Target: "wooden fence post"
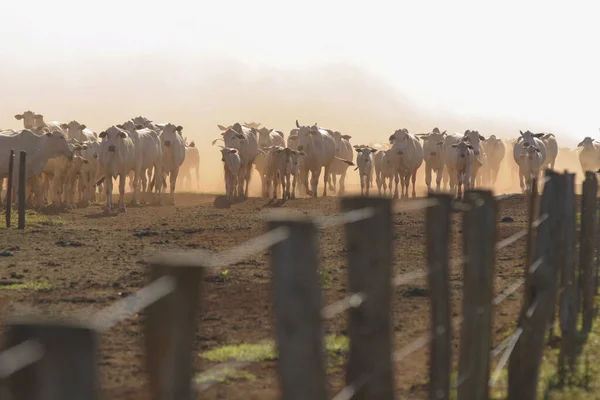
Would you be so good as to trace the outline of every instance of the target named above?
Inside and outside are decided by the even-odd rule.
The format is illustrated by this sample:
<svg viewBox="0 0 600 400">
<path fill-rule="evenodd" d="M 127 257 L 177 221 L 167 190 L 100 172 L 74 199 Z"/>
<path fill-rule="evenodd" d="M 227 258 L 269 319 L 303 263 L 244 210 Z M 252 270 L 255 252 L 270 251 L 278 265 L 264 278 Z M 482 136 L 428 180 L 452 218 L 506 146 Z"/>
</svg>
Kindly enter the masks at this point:
<svg viewBox="0 0 600 400">
<path fill-rule="evenodd" d="M 469 209 L 465 212 L 463 221 L 464 265 L 464 272 L 463 301 L 462 306 L 463 320 L 460 341 L 458 400 L 483 400 L 488 399 L 489 367 L 492 321 L 493 277 L 496 251 L 495 246 L 497 235 L 496 225 L 497 213 L 497 203 L 493 196 L 491 191 L 476 190 L 467 192 L 465 199 Z"/>
<path fill-rule="evenodd" d="M 282 400 L 300 400 L 308 399 L 323 400 L 327 399 L 327 393 L 324 357 L 323 331 L 321 311 L 322 297 L 318 274 L 318 233 L 314 222 L 306 218 L 287 216 L 280 219 L 273 215 L 268 222 L 268 228 L 272 230 L 284 226 L 290 230 L 288 238 L 274 245 L 270 252 L 277 343 L 279 356 L 278 367 Z"/>
<path fill-rule="evenodd" d="M 545 337 L 553 310 L 556 306 L 556 290 L 558 273 L 557 266 L 558 250 L 552 244 L 554 235 L 561 234 L 558 230 L 560 222 L 559 215 L 562 211 L 564 201 L 556 201 L 564 197 L 564 176 L 547 169 L 546 176 L 550 178 L 544 186 L 539 212 L 540 216 L 547 214 L 548 218 L 540 225 L 536 236 L 535 257 L 527 277 L 523 303 L 518 325 L 522 330 L 509 361 L 508 378 L 509 376 L 508 400 L 537 400 L 537 388 L 539 373 L 539 368 L 545 343 Z"/>
<path fill-rule="evenodd" d="M 348 285 L 349 293 L 363 293 L 366 297 L 360 306 L 350 309 L 348 330 L 350 342 L 350 350 L 346 370 L 346 385 L 362 381 L 352 399 L 360 400 L 373 399 L 390 400 L 394 399 L 394 371 L 392 358 L 393 350 L 393 326 L 391 318 L 393 229 L 392 224 L 392 199 L 379 197 L 346 197 L 341 200 L 341 211 L 346 212 L 371 207 L 374 212 L 373 217 L 345 224 L 346 244 L 348 251 Z"/>
<path fill-rule="evenodd" d="M 580 246 L 579 269 L 582 292 L 582 317 L 583 322 L 582 327 L 584 332 L 590 332 L 592 327 L 594 308 L 594 298 L 595 280 L 593 263 L 596 211 L 596 204 L 597 182 L 594 172 L 586 171 L 581 202 L 580 233 Z"/>
<path fill-rule="evenodd" d="M 451 304 L 449 284 L 449 253 L 451 210 L 452 195 L 430 193 L 428 197 L 438 200 L 438 204 L 428 208 L 426 212 L 426 225 L 427 235 L 426 239 L 427 251 L 429 293 L 431 304 L 431 328 L 430 332 L 431 338 L 429 374 L 429 400 L 450 400 L 450 380 L 452 368 L 451 347 Z"/>
<path fill-rule="evenodd" d="M 6 226 L 7 228 L 11 226 L 12 199 L 12 193 L 13 181 L 12 183 L 14 164 L 14 149 L 11 149 L 10 153 L 8 171 L 7 181 L 6 204 Z"/>
<path fill-rule="evenodd" d="M 26 193 L 26 184 L 27 180 L 26 167 L 26 151 L 20 151 L 19 180 L 18 206 L 18 229 L 24 229 L 25 225 L 25 215 Z"/>
<path fill-rule="evenodd" d="M 561 345 L 559 359 L 559 372 L 562 383 L 565 379 L 565 362 L 568 362 L 571 372 L 573 372 L 575 359 L 578 307 L 577 299 L 578 297 L 578 289 L 575 266 L 576 228 L 576 216 L 575 189 L 574 185 L 575 181 L 575 175 L 570 173 L 565 173 L 565 203 L 564 220 L 562 225 L 563 231 L 560 259 L 562 265 L 561 282 L 560 309 Z"/>
<path fill-rule="evenodd" d="M 194 363 L 195 359 L 193 349 L 197 327 L 197 317 L 202 289 L 202 279 L 204 272 L 202 265 L 202 258 L 187 257 L 168 252 L 160 255 L 150 261 L 149 266 L 150 277 L 154 281 L 164 276 L 172 276 L 175 280 L 175 287 L 173 291 L 147 307 L 145 325 L 146 330 L 145 335 L 146 359 L 150 382 L 151 395 L 153 400 L 190 400 L 196 398 L 193 391 Z"/>
<path fill-rule="evenodd" d="M 5 348 L 12 347 L 30 339 L 38 340 L 42 347 L 42 355 L 39 360 L 12 374 L 7 380 L 7 387 L 14 400 L 64 400 L 97 399 L 99 387 L 97 366 L 98 342 L 98 333 L 90 326 L 80 322 L 71 322 L 64 320 L 48 320 L 41 317 L 20 317 L 11 319 L 6 323 L 5 332 Z"/>
</svg>

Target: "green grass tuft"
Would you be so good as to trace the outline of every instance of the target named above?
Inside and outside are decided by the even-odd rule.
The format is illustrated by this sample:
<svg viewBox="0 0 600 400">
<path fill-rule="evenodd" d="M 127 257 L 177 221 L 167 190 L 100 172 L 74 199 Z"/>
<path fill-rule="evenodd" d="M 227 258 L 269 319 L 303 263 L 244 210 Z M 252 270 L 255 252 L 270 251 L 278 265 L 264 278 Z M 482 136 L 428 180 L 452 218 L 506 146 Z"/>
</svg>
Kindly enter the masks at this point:
<svg viewBox="0 0 600 400">
<path fill-rule="evenodd" d="M 45 226 L 49 226 L 53 227 L 65 225 L 65 220 L 58 216 L 50 216 L 41 214 L 33 210 L 26 210 L 25 219 L 25 228 L 37 228 Z M 18 224 L 18 213 L 15 209 L 11 209 L 11 228 L 16 228 Z M 5 215 L 3 212 L 0 218 L 0 229 L 6 229 L 6 222 Z"/>
<path fill-rule="evenodd" d="M 36 282 L 31 281 L 27 282 L 21 283 L 0 284 L 0 290 L 14 290 L 21 291 L 25 290 L 40 291 L 49 291 L 53 288 L 50 283 L 46 281 L 42 281 Z"/>
</svg>

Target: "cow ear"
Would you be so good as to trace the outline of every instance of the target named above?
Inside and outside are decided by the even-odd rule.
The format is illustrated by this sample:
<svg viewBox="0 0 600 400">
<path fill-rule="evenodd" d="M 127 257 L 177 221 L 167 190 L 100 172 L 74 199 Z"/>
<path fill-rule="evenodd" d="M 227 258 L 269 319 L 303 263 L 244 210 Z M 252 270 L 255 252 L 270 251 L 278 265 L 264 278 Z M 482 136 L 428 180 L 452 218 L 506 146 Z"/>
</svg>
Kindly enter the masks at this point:
<svg viewBox="0 0 600 400">
<path fill-rule="evenodd" d="M 237 149 L 232 149 L 231 148 L 230 153 L 235 153 L 233 154 L 237 153 Z"/>
<path fill-rule="evenodd" d="M 458 146 L 458 144 L 452 144 L 453 149 L 454 148 L 457 148 Z"/>
<path fill-rule="evenodd" d="M 288 140 L 295 141 L 297 140 L 297 136 L 290 136 L 289 135 Z"/>
<path fill-rule="evenodd" d="M 577 146 L 578 147 L 583 147 L 583 142 L 584 141 L 580 142 Z"/>
<path fill-rule="evenodd" d="M 195 147 L 195 145 L 194 141 L 192 141 L 189 146 L 190 147 Z"/>
<path fill-rule="evenodd" d="M 89 164 L 89 161 L 86 159 L 84 159 L 83 162 L 83 164 Z"/>
<path fill-rule="evenodd" d="M 535 136 L 533 137 L 539 138 L 544 136 L 546 134 L 542 133 L 537 133 L 532 135 Z"/>
<path fill-rule="evenodd" d="M 45 136 L 52 137 L 52 132 L 48 131 L 44 134 L 47 135 Z"/>
<path fill-rule="evenodd" d="M 481 141 L 485 141 L 486 139 L 484 136 L 480 135 L 479 134 L 479 138 Z"/>
<path fill-rule="evenodd" d="M 437 142 L 437 145 L 443 145 L 444 143 L 444 141 L 441 141 Z"/>
<path fill-rule="evenodd" d="M 61 123 L 63 124 L 60 124 L 60 127 L 64 129 L 67 129 L 68 127 L 69 126 L 65 123 Z"/>
<path fill-rule="evenodd" d="M 246 137 L 242 134 L 238 134 L 235 136 L 239 139 L 245 139 Z"/>
<path fill-rule="evenodd" d="M 140 130 L 144 128 L 144 126 L 140 124 L 136 124 L 135 127 L 136 130 Z"/>
<path fill-rule="evenodd" d="M 181 126 L 177 126 L 176 129 L 177 131 L 181 133 L 181 132 L 183 129 L 183 127 Z"/>
<path fill-rule="evenodd" d="M 519 131 L 521 136 L 524 136 L 524 134 L 521 130 Z"/>
<path fill-rule="evenodd" d="M 87 128 L 88 127 L 84 124 L 80 126 L 82 127 L 81 128 L 82 130 Z"/>
<path fill-rule="evenodd" d="M 362 150 L 362 149 L 356 146 L 355 147 L 356 152 L 360 153 Z"/>
<path fill-rule="evenodd" d="M 377 149 L 375 149 L 371 148 L 370 150 L 372 154 L 373 153 L 377 152 Z"/>
<path fill-rule="evenodd" d="M 389 141 L 391 142 L 395 140 L 395 134 L 393 134 L 389 136 Z"/>
<path fill-rule="evenodd" d="M 120 124 L 116 125 L 117 128 L 124 129 L 124 128 L 123 124 Z"/>
<path fill-rule="evenodd" d="M 472 150 L 475 148 L 471 145 L 467 145 L 468 148 Z"/>
<path fill-rule="evenodd" d="M 127 138 L 127 134 L 124 132 L 119 132 L 119 137 L 125 139 L 123 138 Z"/>
<path fill-rule="evenodd" d="M 342 139 L 349 140 L 352 138 L 350 135 L 342 135 Z"/>
<path fill-rule="evenodd" d="M 21 114 L 17 114 L 13 117 L 15 117 L 15 119 L 19 120 L 23 119 L 23 115 Z"/>
<path fill-rule="evenodd" d="M 305 156 L 305 153 L 301 151 L 298 153 L 298 154 L 302 156 Z"/>
<path fill-rule="evenodd" d="M 104 130 L 102 133 L 101 131 L 99 135 L 97 135 L 101 138 L 104 138 L 106 136 L 106 132 Z"/>
<path fill-rule="evenodd" d="M 222 131 L 226 131 L 228 129 L 223 126 L 219 124 L 217 125 L 220 130 Z"/>
</svg>

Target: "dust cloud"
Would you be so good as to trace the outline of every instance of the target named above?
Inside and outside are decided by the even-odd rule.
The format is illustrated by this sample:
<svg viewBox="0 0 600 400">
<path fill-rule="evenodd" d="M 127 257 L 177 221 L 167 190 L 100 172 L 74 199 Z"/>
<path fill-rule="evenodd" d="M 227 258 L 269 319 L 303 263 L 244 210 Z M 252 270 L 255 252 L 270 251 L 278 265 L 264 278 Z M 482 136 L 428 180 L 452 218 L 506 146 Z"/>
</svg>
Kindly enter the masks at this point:
<svg viewBox="0 0 600 400">
<path fill-rule="evenodd" d="M 20 122 L 12 116 L 28 109 L 43 114 L 46 121 L 63 121 L 77 120 L 97 132 L 138 115 L 145 116 L 156 122 L 171 122 L 184 126 L 183 135 L 195 142 L 200 151 L 201 177 L 201 192 L 224 192 L 223 174 L 219 148 L 211 145 L 211 140 L 220 134 L 216 124 L 228 125 L 237 122 L 260 122 L 265 126 L 283 131 L 287 136 L 297 118 L 301 124 L 317 124 L 352 135 L 351 144 L 365 144 L 385 140 L 397 128 L 406 128 L 412 133 L 427 133 L 434 127 L 451 132 L 462 132 L 466 129 L 476 129 L 486 137 L 492 134 L 505 139 L 517 138 L 519 129 L 554 132 L 561 147 L 574 147 L 572 138 L 550 126 L 531 126 L 525 121 L 459 116 L 443 110 L 430 110 L 421 107 L 369 71 L 348 65 L 331 65 L 300 70 L 248 66 L 234 58 L 204 58 L 189 56 L 164 57 L 153 54 L 88 56 L 66 63 L 59 59 L 18 66 L 0 59 L 5 71 L 0 78 L 0 85 L 9 96 L 5 96 L 0 111 L 0 128 L 21 128 Z M 508 147 L 495 192 L 500 193 L 519 191 L 517 176 L 512 170 L 512 149 Z M 559 156 L 556 168 L 572 170 L 582 177 L 577 155 Z M 351 167 L 347 180 L 348 191 L 359 190 L 357 173 Z M 418 190 L 424 194 L 424 164 L 418 172 Z M 259 180 L 255 173 L 251 187 L 252 195 L 259 195 Z"/>
</svg>

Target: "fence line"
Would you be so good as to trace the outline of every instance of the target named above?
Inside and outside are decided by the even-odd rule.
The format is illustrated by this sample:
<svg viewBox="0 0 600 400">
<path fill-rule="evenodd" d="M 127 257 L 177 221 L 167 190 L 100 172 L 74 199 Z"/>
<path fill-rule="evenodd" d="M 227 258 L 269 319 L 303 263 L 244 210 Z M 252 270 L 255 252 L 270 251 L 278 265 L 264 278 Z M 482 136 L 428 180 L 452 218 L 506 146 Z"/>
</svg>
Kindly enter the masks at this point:
<svg viewBox="0 0 600 400">
<path fill-rule="evenodd" d="M 307 398 L 326 399 L 326 382 L 323 357 L 322 322 L 350 309 L 349 337 L 351 342 L 346 374 L 346 386 L 334 399 L 393 398 L 393 365 L 431 342 L 431 355 L 448 364 L 450 359 L 450 332 L 462 323 L 459 377 L 452 388 L 458 390 L 458 398 L 484 398 L 498 380 L 502 370 L 509 364 L 509 399 L 535 397 L 543 337 L 560 323 L 562 330 L 580 308 L 562 307 L 562 303 L 581 304 L 585 331 L 591 330 L 591 311 L 597 278 L 592 271 L 594 246 L 595 223 L 582 225 L 579 287 L 585 285 L 583 302 L 577 303 L 567 281 L 558 283 L 560 259 L 568 256 L 559 252 L 562 235 L 574 220 L 574 213 L 568 213 L 572 188 L 569 174 L 560 175 L 547 170 L 538 219 L 530 213 L 528 227 L 495 243 L 497 202 L 508 195 L 492 197 L 490 191 L 468 191 L 464 203 L 450 204 L 448 195 L 431 195 L 426 199 L 409 201 L 393 208 L 390 198 L 342 198 L 342 213 L 331 216 L 293 218 L 272 212 L 268 232 L 231 249 L 218 253 L 202 251 L 166 252 L 154 258 L 149 265 L 153 281 L 133 295 L 114 303 L 95 314 L 90 324 L 64 325 L 53 322 L 40 325 L 32 320 L 8 323 L 12 345 L 0 353 L 0 375 L 17 394 L 16 400 L 36 397 L 39 374 L 25 373 L 24 365 L 49 365 L 62 352 L 67 359 L 79 358 L 84 368 L 63 365 L 53 376 L 63 379 L 68 374 L 81 384 L 76 387 L 60 387 L 56 396 L 67 399 L 75 393 L 95 393 L 97 381 L 93 360 L 97 351 L 95 334 L 146 308 L 146 355 L 152 393 L 162 398 L 192 399 L 192 387 L 204 391 L 218 380 L 193 383 L 191 358 L 204 269 L 228 266 L 258 252 L 271 249 L 281 392 L 285 399 Z M 426 276 L 442 290 L 432 291 L 432 326 L 429 332 L 392 353 L 391 288 Z M 349 295 L 325 307 L 321 306 L 321 289 L 318 282 L 317 230 L 344 224 L 349 249 Z M 392 213 L 427 209 L 428 233 L 428 270 L 405 273 L 392 278 Z M 536 262 L 526 261 L 526 274 L 492 298 L 492 284 L 495 253 L 527 236 L 527 254 L 535 254 Z M 526 289 L 519 324 L 511 335 L 489 352 L 493 310 L 524 285 Z M 441 212 L 449 222 L 450 212 L 464 212 L 465 247 L 463 256 L 449 262 L 447 253 L 448 239 L 443 244 L 430 240 L 434 227 L 440 237 L 449 236 L 448 222 L 441 228 L 431 221 Z M 448 269 L 464 266 L 463 315 L 450 319 L 450 307 L 439 307 L 448 292 Z M 435 368 L 431 365 L 430 394 L 441 399 L 450 397 L 450 367 Z M 587 173 L 583 189 L 582 219 L 595 219 L 597 182 L 594 174 Z M 214 366 L 199 377 L 224 377 L 252 362 L 229 361 Z M 490 377 L 489 359 L 502 354 Z M 533 234 L 530 228 L 538 228 L 534 253 L 530 251 Z M 555 321 L 554 310 L 560 301 L 560 319 Z M 58 347 L 46 348 L 48 341 L 58 339 Z M 51 376 L 44 376 L 44 382 L 51 382 Z M 435 242 L 439 249 L 431 254 Z M 527 376 L 518 370 L 533 372 Z M 489 240 L 482 240 L 483 235 L 490 235 Z M 530 205 L 536 200 L 533 192 Z"/>
</svg>

